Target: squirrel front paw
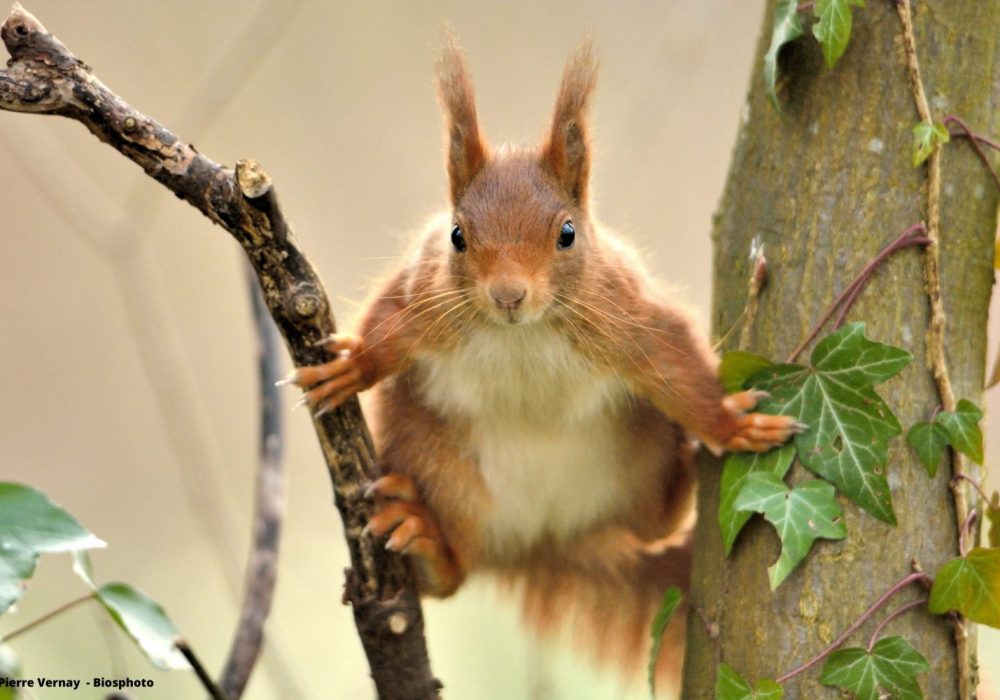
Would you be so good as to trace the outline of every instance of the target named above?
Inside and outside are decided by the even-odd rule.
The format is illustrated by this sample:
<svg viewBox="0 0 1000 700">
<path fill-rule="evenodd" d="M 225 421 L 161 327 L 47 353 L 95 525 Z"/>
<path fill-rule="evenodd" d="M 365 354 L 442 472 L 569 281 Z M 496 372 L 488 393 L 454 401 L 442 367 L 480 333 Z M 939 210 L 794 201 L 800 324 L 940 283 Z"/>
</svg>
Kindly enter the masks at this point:
<svg viewBox="0 0 1000 700">
<path fill-rule="evenodd" d="M 750 413 L 760 399 L 765 398 L 768 394 L 762 391 L 750 390 L 727 395 L 722 401 L 723 410 L 728 414 L 729 435 L 720 443 L 706 442 L 706 446 L 718 455 L 725 451 L 765 452 L 786 442 L 794 435 L 802 432 L 806 427 L 793 418 L 786 416 L 757 413 Z"/>
<path fill-rule="evenodd" d="M 370 387 L 358 357 L 363 350 L 363 342 L 360 337 L 350 334 L 334 334 L 317 343 L 328 351 L 337 355 L 335 359 L 323 364 L 296 368 L 284 379 L 278 382 L 279 386 L 293 384 L 305 390 L 303 396 L 298 405 L 309 404 L 316 418 L 334 409 L 355 394 Z"/>
<path fill-rule="evenodd" d="M 451 595 L 463 580 L 463 575 L 434 517 L 421 501 L 415 485 L 409 477 L 399 474 L 389 474 L 373 482 L 366 491 L 366 495 L 378 497 L 379 508 L 366 525 L 364 532 L 380 538 L 388 536 L 385 548 L 406 555 L 411 565 L 421 592 L 440 597 Z"/>
</svg>

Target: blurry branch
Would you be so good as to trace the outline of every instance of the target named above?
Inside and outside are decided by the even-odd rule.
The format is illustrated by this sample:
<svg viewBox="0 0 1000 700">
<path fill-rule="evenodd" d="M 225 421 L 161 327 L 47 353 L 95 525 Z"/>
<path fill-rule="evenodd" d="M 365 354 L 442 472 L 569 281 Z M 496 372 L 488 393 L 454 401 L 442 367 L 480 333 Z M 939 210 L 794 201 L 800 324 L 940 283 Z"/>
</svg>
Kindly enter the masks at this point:
<svg viewBox="0 0 1000 700">
<path fill-rule="evenodd" d="M 253 272 L 247 267 L 248 285 L 257 337 L 259 386 L 261 411 L 260 422 L 260 451 L 256 486 L 251 548 L 246 567 L 244 594 L 238 625 L 221 678 L 221 689 L 232 700 L 237 700 L 243 693 L 262 646 L 265 622 L 271 609 L 276 582 L 280 538 L 285 507 L 285 480 L 282 443 L 283 421 L 276 381 L 280 380 L 279 337 L 269 316 Z"/>
<path fill-rule="evenodd" d="M 32 16 L 16 4 L 0 31 L 0 35 L 13 58 L 0 74 L 0 109 L 67 116 L 84 124 L 93 134 L 141 166 L 146 173 L 231 233 L 244 249 L 256 274 L 267 306 L 283 336 L 296 366 L 316 364 L 330 359 L 317 342 L 335 331 L 327 297 L 320 281 L 291 234 L 280 211 L 269 176 L 253 161 L 239 161 L 234 171 L 210 161 L 158 123 L 135 110 L 107 88 Z M 356 398 L 314 422 L 333 485 L 335 501 L 343 520 L 352 566 L 348 574 L 343 598 L 352 604 L 359 635 L 366 652 L 379 696 L 383 699 L 417 700 L 437 697 L 440 685 L 429 669 L 420 604 L 409 571 L 401 559 L 361 533 L 374 507 L 363 495 L 365 486 L 377 475 L 373 447 Z"/>
</svg>

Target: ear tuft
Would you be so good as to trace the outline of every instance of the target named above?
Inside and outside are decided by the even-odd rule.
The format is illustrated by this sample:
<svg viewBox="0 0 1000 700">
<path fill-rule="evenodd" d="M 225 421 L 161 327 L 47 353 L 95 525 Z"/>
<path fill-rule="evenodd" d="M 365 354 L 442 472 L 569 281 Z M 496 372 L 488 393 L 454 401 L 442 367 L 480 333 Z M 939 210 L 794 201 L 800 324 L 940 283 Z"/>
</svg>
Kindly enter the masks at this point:
<svg viewBox="0 0 1000 700">
<path fill-rule="evenodd" d="M 487 156 L 487 149 L 479 129 L 475 105 L 473 88 L 462 51 L 451 31 L 446 31 L 444 43 L 437 65 L 438 98 L 444 113 L 448 144 L 446 156 L 453 206 L 457 204 L 473 179 L 485 163 Z"/>
<path fill-rule="evenodd" d="M 590 165 L 590 134 L 588 118 L 589 106 L 596 82 L 598 64 L 592 39 L 588 36 L 571 57 L 565 67 L 549 134 L 542 148 L 542 161 L 577 206 L 582 209 L 586 208 Z"/>
</svg>

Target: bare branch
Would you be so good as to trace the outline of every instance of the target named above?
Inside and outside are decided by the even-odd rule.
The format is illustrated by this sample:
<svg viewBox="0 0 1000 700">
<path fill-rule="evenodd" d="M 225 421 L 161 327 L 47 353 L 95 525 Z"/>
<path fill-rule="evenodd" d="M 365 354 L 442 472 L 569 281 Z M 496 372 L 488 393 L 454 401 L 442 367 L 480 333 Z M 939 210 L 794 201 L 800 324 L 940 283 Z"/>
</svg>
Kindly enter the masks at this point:
<svg viewBox="0 0 1000 700">
<path fill-rule="evenodd" d="M 255 327 L 257 332 L 259 385 L 261 410 L 260 447 L 253 524 L 253 541 L 246 568 L 244 593 L 239 622 L 220 681 L 221 688 L 231 700 L 236 700 L 242 696 L 261 649 L 264 635 L 264 625 L 271 608 L 276 583 L 279 546 L 285 507 L 285 479 L 282 442 L 283 422 L 280 397 L 275 383 L 280 377 L 278 336 L 270 319 L 254 275 L 248 268 L 247 273 Z"/>
<path fill-rule="evenodd" d="M 319 278 L 299 248 L 276 206 L 270 180 L 256 163 L 242 160 L 234 171 L 207 159 L 160 124 L 135 110 L 101 83 L 84 63 L 78 60 L 32 16 L 17 5 L 0 30 L 0 35 L 13 58 L 0 74 L 0 109 L 62 115 L 79 121 L 98 137 L 141 166 L 145 172 L 231 233 L 245 250 L 257 276 L 268 308 L 284 338 L 296 365 L 314 365 L 330 358 L 315 343 L 335 330 L 328 300 Z M 408 568 L 401 559 L 361 533 L 373 506 L 363 495 L 364 488 L 377 474 L 372 443 L 355 399 L 314 421 L 333 485 L 335 501 L 343 519 L 352 565 L 347 577 L 345 599 L 353 605 L 356 622 L 380 698 L 414 700 L 437 697 L 440 685 L 430 671 L 423 631 L 422 613 Z M 273 206 L 257 207 L 263 195 Z"/>
</svg>

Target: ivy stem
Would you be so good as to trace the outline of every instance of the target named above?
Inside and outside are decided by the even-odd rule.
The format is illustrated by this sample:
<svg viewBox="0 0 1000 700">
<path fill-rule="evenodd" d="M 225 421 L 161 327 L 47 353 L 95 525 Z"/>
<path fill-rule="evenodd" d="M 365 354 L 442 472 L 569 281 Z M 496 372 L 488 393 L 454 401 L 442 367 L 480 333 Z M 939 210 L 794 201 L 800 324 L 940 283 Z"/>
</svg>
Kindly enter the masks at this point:
<svg viewBox="0 0 1000 700">
<path fill-rule="evenodd" d="M 212 700 L 228 700 L 228 696 L 216 685 L 213 679 L 187 642 L 187 641 L 180 637 L 176 637 L 173 641 L 175 647 L 185 658 L 191 666 L 202 685 L 209 695 Z"/>
<path fill-rule="evenodd" d="M 971 145 L 980 159 L 990 172 L 996 185 L 1000 190 L 1000 177 L 994 169 L 981 145 L 984 143 L 997 150 L 1000 150 L 1000 145 L 973 132 L 971 130 L 964 120 L 956 115 L 948 115 L 943 118 L 943 123 L 946 127 L 950 124 L 956 124 L 962 131 L 957 133 L 948 131 L 950 136 L 965 136 L 969 141 Z"/>
<path fill-rule="evenodd" d="M 810 333 L 795 349 L 788 357 L 786 362 L 793 363 L 801 353 L 819 334 L 838 308 L 843 307 L 837 322 L 838 327 L 842 324 L 847 312 L 853 304 L 862 289 L 879 265 L 895 252 L 912 245 L 925 245 L 930 241 L 927 237 L 913 235 L 917 233 L 926 233 L 926 226 L 921 222 L 909 227 L 870 261 L 834 301 Z"/>
<path fill-rule="evenodd" d="M 12 639 L 57 616 L 93 598 L 93 594 L 89 593 L 85 595 L 70 601 L 17 628 L 8 634 L 0 636 L 0 642 L 7 643 Z"/>
<path fill-rule="evenodd" d="M 954 411 L 957 403 L 953 388 L 945 350 L 945 339 L 947 316 L 942 299 L 940 265 L 941 144 L 936 144 L 927 161 L 926 201 L 927 211 L 927 237 L 931 240 L 925 248 L 925 288 L 930 308 L 930 316 L 926 336 L 926 363 L 937 386 L 941 404 L 946 411 Z M 918 62 L 910 0 L 897 0 L 896 10 L 900 20 L 903 47 L 913 100 L 919 119 L 926 123 L 933 123 L 930 107 L 927 100 Z M 961 700 L 969 700 L 975 695 L 971 684 L 972 666 L 967 627 L 962 618 L 957 618 L 954 637 L 958 680 L 958 695 Z M 967 495 L 961 488 L 952 488 L 955 519 L 960 529 L 970 510 Z M 951 461 L 953 475 L 965 473 L 962 456 L 953 452 Z"/>
<path fill-rule="evenodd" d="M 963 523 L 959 536 L 959 550 L 960 556 L 965 557 L 968 553 L 970 547 L 966 540 L 970 533 L 971 529 L 977 518 L 978 513 L 976 509 L 972 509 Z"/>
<path fill-rule="evenodd" d="M 973 486 L 982 498 L 988 508 L 993 509 L 990 498 L 985 491 L 979 481 L 965 473 L 959 473 L 954 476 L 952 480 L 953 485 L 957 485 L 960 481 L 965 480 Z"/>
<path fill-rule="evenodd" d="M 793 677 L 807 670 L 829 656 L 847 641 L 853 633 L 867 621 L 880 609 L 898 592 L 913 582 L 922 581 L 932 581 L 931 577 L 924 572 L 913 572 L 901 579 L 888 590 L 873 604 L 846 630 L 824 650 L 808 661 L 777 679 L 777 684 L 782 684 Z"/>
<path fill-rule="evenodd" d="M 867 651 L 870 655 L 874 646 L 878 640 L 881 632 L 886 625 L 893 620 L 911 609 L 925 605 L 929 602 L 929 598 L 922 598 L 903 605 L 885 617 L 875 628 L 867 646 Z"/>
<path fill-rule="evenodd" d="M 898 239 L 879 255 L 870 265 L 870 271 L 866 268 L 869 278 L 874 271 L 874 268 L 886 258 L 895 252 L 904 248 L 914 245 L 926 245 L 931 239 L 921 236 L 914 236 L 900 240 Z M 843 304 L 840 312 L 834 322 L 834 329 L 840 328 L 845 321 L 847 315 L 862 290 L 864 285 L 868 280 L 866 279 L 857 283 Z M 864 270 L 861 274 L 865 274 Z"/>
</svg>

